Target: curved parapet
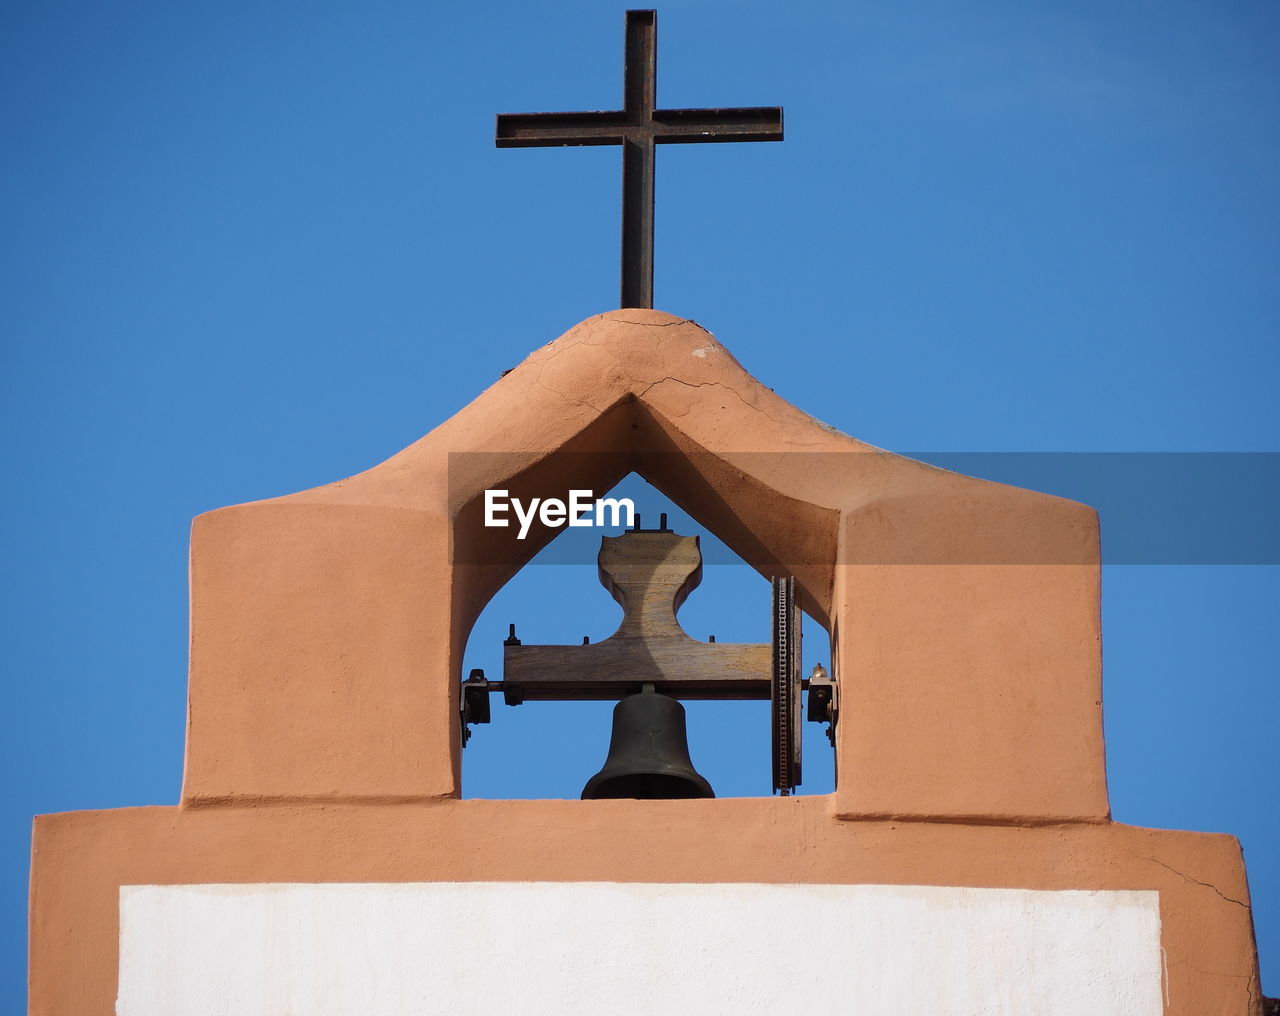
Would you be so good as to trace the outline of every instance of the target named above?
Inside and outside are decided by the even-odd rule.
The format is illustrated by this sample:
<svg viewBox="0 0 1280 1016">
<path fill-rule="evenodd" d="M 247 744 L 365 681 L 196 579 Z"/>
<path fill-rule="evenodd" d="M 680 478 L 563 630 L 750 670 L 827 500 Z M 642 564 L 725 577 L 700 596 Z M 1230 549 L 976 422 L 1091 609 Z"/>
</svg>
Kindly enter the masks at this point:
<svg viewBox="0 0 1280 1016">
<path fill-rule="evenodd" d="M 483 526 L 483 492 L 565 498 L 576 487 L 603 492 L 633 470 L 646 477 L 764 575 L 795 574 L 804 607 L 831 629 L 844 687 L 836 810 L 843 815 L 1102 820 L 1107 814 L 1101 730 L 1097 526 L 1092 509 L 1062 499 L 950 473 L 865 445 L 802 413 L 751 376 L 716 339 L 695 323 L 655 311 L 629 310 L 594 316 L 539 350 L 419 441 L 364 474 L 298 494 L 211 512 L 195 520 L 192 544 L 191 707 L 184 801 L 422 799 L 459 794 L 459 751 L 453 705 L 466 636 L 486 601 L 558 531 L 536 520 L 527 536 Z"/>
</svg>

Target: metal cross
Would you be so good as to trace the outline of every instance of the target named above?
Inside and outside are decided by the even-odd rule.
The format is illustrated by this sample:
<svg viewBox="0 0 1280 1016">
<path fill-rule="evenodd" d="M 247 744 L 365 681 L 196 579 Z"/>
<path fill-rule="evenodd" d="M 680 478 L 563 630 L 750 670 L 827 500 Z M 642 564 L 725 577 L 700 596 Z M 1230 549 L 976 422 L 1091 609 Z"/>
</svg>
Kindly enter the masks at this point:
<svg viewBox="0 0 1280 1016">
<path fill-rule="evenodd" d="M 656 109 L 656 10 L 629 10 L 626 14 L 624 109 L 617 111 L 517 114 L 498 114 L 495 144 L 499 147 L 523 147 L 619 145 L 623 147 L 621 302 L 622 308 L 653 307 L 653 260 L 655 143 L 679 143 L 749 141 L 781 141 L 783 136 L 781 107 L 710 109 Z"/>
</svg>

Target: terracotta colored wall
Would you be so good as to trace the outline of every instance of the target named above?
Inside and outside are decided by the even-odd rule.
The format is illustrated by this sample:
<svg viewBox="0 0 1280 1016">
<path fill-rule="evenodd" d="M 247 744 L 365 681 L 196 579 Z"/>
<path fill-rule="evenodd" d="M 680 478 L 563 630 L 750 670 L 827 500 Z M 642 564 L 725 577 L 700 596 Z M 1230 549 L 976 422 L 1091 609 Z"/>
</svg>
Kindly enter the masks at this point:
<svg viewBox="0 0 1280 1016">
<path fill-rule="evenodd" d="M 349 480 L 276 500 L 212 512 L 197 519 L 193 535 L 191 714 L 184 800 L 377 800 L 458 795 L 459 782 L 453 701 L 466 634 L 485 602 L 555 531 L 518 543 L 511 532 L 478 531 L 479 498 L 487 486 L 560 497 L 571 487 L 606 488 L 633 468 L 645 474 L 763 573 L 796 573 L 811 613 L 835 626 L 848 685 L 841 744 L 840 810 L 842 814 L 1103 819 L 1107 814 L 1100 719 L 1096 519 L 1090 509 L 1063 500 L 937 470 L 866 446 L 811 419 L 756 382 L 705 330 L 660 312 L 626 311 L 594 317 L 533 355 L 449 421 L 386 463 Z M 494 549 L 492 565 L 449 570 L 447 554 L 462 557 L 481 540 Z"/>
<path fill-rule="evenodd" d="M 816 883 L 1158 891 L 1169 1014 L 1251 1016 L 1258 1011 L 1256 964 L 1242 857 L 1231 837 L 1139 830 L 1108 822 L 1101 729 L 1097 522 L 1091 508 L 945 472 L 866 446 L 815 421 L 759 384 L 702 328 L 661 312 L 622 311 L 591 318 L 543 349 L 421 440 L 370 471 L 322 488 L 202 515 L 193 526 L 190 706 L 182 806 L 44 816 L 36 822 L 32 865 L 31 1012 L 37 1016 L 98 1016 L 112 1012 L 116 984 L 119 892 L 122 885 L 293 882 L 571 881 Z M 456 687 L 466 635 L 485 603 L 556 531 L 538 531 L 527 542 L 479 526 L 479 498 L 487 486 L 560 497 L 571 487 L 605 489 L 633 469 L 643 473 L 763 574 L 794 573 L 808 611 L 831 626 L 842 698 L 837 791 L 831 797 L 664 802 L 460 801 Z M 838 960 L 824 974 L 846 977 Z"/>
<path fill-rule="evenodd" d="M 193 529 L 191 579 L 194 617 L 184 800 L 253 797 L 323 799 L 354 797 L 406 799 L 449 794 L 457 786 L 455 748 L 426 688 L 448 686 L 448 599 L 430 594 L 448 567 L 447 529 L 424 512 L 376 506 L 268 502 L 222 510 L 202 516 Z"/>
<path fill-rule="evenodd" d="M 118 899 L 120 885 L 287 882 L 549 881 L 921 885 L 1059 889 L 1139 889 L 1159 892 L 1169 1016 L 1258 1016 L 1258 986 L 1243 861 L 1232 837 L 1139 829 L 1112 823 L 1071 823 L 1038 827 L 949 823 L 837 820 L 828 797 L 686 801 L 510 801 L 454 800 L 398 805 L 260 805 L 255 807 L 147 808 L 42 816 L 36 823 L 33 888 L 31 1016 L 108 1016 L 114 1009 L 118 955 Z M 841 956 L 821 956 L 821 943 L 814 943 L 819 960 L 792 975 L 834 978 L 847 998 L 857 1000 L 858 988 Z M 476 991 L 483 990 L 483 969 L 502 962 L 502 950 L 477 957 Z M 510 943 L 509 948 L 537 948 L 535 943 Z"/>
</svg>

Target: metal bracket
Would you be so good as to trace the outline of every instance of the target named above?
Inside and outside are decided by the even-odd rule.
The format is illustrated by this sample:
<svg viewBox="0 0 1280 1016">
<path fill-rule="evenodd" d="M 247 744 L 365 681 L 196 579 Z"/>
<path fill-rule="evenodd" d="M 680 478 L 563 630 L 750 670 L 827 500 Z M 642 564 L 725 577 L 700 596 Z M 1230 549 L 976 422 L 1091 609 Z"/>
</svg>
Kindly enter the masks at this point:
<svg viewBox="0 0 1280 1016">
<path fill-rule="evenodd" d="M 470 724 L 487 724 L 491 721 L 489 695 L 491 683 L 485 678 L 483 669 L 472 669 L 469 676 L 462 684 L 459 706 L 463 748 L 471 737 Z"/>
<path fill-rule="evenodd" d="M 836 679 L 829 675 L 825 667 L 820 663 L 815 665 L 806 683 L 808 688 L 807 719 L 812 722 L 828 723 L 826 734 L 834 748 L 835 742 L 835 732 L 838 716 L 838 693 Z"/>
</svg>

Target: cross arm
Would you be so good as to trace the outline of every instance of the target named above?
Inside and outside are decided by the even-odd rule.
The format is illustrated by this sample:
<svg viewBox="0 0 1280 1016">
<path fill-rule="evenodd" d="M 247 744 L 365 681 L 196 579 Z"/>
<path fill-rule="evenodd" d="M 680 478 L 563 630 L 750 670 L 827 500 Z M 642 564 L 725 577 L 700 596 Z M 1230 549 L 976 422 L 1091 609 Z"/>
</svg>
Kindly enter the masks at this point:
<svg viewBox="0 0 1280 1016">
<path fill-rule="evenodd" d="M 711 109 L 675 109 L 655 110 L 653 116 L 654 141 L 661 143 L 777 141 L 783 140 L 782 107 L 746 107 Z"/>
<path fill-rule="evenodd" d="M 498 148 L 568 146 L 617 145 L 622 143 L 630 120 L 624 111 L 597 112 L 498 114 L 496 122 L 495 142 Z"/>
</svg>

